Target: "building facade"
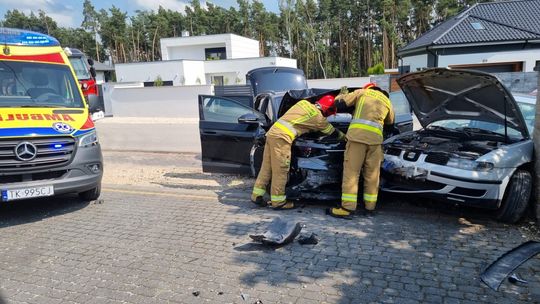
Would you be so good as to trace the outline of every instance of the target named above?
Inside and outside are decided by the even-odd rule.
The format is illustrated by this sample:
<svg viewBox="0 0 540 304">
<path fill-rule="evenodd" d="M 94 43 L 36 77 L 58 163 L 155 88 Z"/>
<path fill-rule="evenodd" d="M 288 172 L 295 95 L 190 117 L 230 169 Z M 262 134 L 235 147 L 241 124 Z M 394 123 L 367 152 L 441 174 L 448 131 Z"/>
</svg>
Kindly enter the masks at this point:
<svg viewBox="0 0 540 304">
<path fill-rule="evenodd" d="M 142 82 L 149 86 L 161 81 L 165 85 L 206 85 L 211 84 L 222 85 L 245 84 L 245 76 L 248 71 L 256 68 L 268 66 L 297 67 L 297 63 L 295 59 L 279 57 L 259 57 L 259 41 L 232 34 L 205 35 L 204 36 L 164 38 L 160 42 L 163 61 L 119 64 L 115 65 L 118 82 Z"/>
<path fill-rule="evenodd" d="M 444 67 L 474 69 L 492 73 L 497 72 L 531 72 L 540 60 L 540 8 L 540 0 L 517 0 L 509 1 L 478 3 L 438 25 L 398 51 L 399 65 L 402 72 L 412 72 L 432 67 Z"/>
</svg>

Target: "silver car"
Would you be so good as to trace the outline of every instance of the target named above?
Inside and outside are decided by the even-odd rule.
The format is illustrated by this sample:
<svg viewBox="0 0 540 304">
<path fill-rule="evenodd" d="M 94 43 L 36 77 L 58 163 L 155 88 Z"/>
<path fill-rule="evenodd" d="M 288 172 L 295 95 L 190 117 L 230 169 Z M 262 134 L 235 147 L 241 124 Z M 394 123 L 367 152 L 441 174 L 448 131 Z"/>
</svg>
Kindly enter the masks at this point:
<svg viewBox="0 0 540 304">
<path fill-rule="evenodd" d="M 531 139 L 535 110 L 535 96 L 512 95 L 496 77 L 480 72 L 436 68 L 403 76 L 398 81 L 422 127 L 420 130 L 408 132 L 387 139 L 384 144 L 385 154 L 381 172 L 381 189 L 386 192 L 411 194 L 438 199 L 448 202 L 495 210 L 498 219 L 505 222 L 516 222 L 523 216 L 530 199 L 532 186 L 533 158 L 533 143 Z"/>
</svg>

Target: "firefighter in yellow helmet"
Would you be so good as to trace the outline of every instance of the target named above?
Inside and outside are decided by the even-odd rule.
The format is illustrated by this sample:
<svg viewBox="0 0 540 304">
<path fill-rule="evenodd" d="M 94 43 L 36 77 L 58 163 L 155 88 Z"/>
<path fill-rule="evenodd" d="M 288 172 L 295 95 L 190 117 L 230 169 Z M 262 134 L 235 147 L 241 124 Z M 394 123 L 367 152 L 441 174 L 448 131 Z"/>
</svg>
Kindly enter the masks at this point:
<svg viewBox="0 0 540 304">
<path fill-rule="evenodd" d="M 373 83 L 369 83 L 362 88 L 352 92 L 336 96 L 336 103 L 338 107 L 345 106 L 350 107 L 354 106 L 354 113 L 346 135 L 347 143 L 344 156 L 342 190 L 341 207 L 328 210 L 329 214 L 336 217 L 348 218 L 357 209 L 359 175 L 363 174 L 363 197 L 366 213 L 371 215 L 374 210 L 377 200 L 379 185 L 380 166 L 383 159 L 382 143 L 383 139 L 383 126 L 388 125 L 394 126 L 394 112 L 387 92 L 379 88 Z"/>
<path fill-rule="evenodd" d="M 262 199 L 266 192 L 267 185 L 271 182 L 271 189 L 270 193 L 271 200 L 270 204 L 272 208 L 277 210 L 284 209 L 291 209 L 295 207 L 293 202 L 288 202 L 286 198 L 285 189 L 289 171 L 291 154 L 291 147 L 294 140 L 303 134 L 310 132 L 321 132 L 326 135 L 332 135 L 335 131 L 340 140 L 344 139 L 345 135 L 340 131 L 336 130 L 325 118 L 336 113 L 336 108 L 334 102 L 334 97 L 330 95 L 325 95 L 314 104 L 306 100 L 302 100 L 298 102 L 293 106 L 271 127 L 266 136 L 262 165 L 254 186 L 251 198 L 252 202 L 260 206 L 265 206 L 268 204 Z"/>
</svg>

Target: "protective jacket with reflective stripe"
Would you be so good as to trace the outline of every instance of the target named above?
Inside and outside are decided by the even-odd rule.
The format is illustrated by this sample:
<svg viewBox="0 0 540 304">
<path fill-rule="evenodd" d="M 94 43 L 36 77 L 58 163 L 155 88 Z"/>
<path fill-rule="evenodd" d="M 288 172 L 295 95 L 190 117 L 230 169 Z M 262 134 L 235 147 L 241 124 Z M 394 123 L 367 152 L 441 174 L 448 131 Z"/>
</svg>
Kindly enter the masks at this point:
<svg viewBox="0 0 540 304">
<path fill-rule="evenodd" d="M 346 135 L 348 141 L 358 142 L 370 145 L 375 145 L 382 144 L 383 140 L 383 128 L 384 124 L 390 125 L 394 123 L 394 112 L 390 101 L 383 93 L 376 90 L 368 89 L 359 89 L 347 94 L 341 94 L 336 97 L 336 101 L 344 102 L 348 107 L 355 106 L 352 120 Z"/>
<path fill-rule="evenodd" d="M 326 135 L 332 134 L 335 130 L 335 129 L 322 114 L 320 110 L 313 104 L 306 100 L 301 100 L 293 106 L 277 121 L 273 125 L 268 132 L 267 136 L 283 138 L 290 143 L 292 143 L 296 137 L 309 132 L 319 131 Z"/>
</svg>

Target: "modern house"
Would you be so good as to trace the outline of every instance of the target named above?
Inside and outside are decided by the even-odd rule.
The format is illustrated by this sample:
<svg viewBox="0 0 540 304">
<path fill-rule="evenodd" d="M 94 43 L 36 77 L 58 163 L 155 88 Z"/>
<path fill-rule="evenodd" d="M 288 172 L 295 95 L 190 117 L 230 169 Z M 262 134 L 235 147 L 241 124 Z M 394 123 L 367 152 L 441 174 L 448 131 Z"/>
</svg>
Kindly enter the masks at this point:
<svg viewBox="0 0 540 304">
<path fill-rule="evenodd" d="M 115 65 L 117 82 L 142 82 L 148 85 L 152 85 L 159 79 L 166 85 L 192 85 L 213 84 L 217 85 L 238 84 L 245 84 L 245 76 L 248 71 L 255 68 L 267 66 L 298 67 L 295 59 L 279 57 L 260 57 L 259 41 L 232 34 L 218 34 L 216 35 L 194 36 L 187 36 L 171 38 L 164 38 L 160 40 L 161 47 L 162 61 L 118 64 Z"/>
<path fill-rule="evenodd" d="M 432 67 L 448 67 L 474 69 L 489 72 L 531 72 L 540 60 L 540 0 L 516 0 L 514 1 L 501 1 L 476 4 L 438 25 L 398 51 L 399 65 L 402 72 L 412 72 Z"/>
</svg>

